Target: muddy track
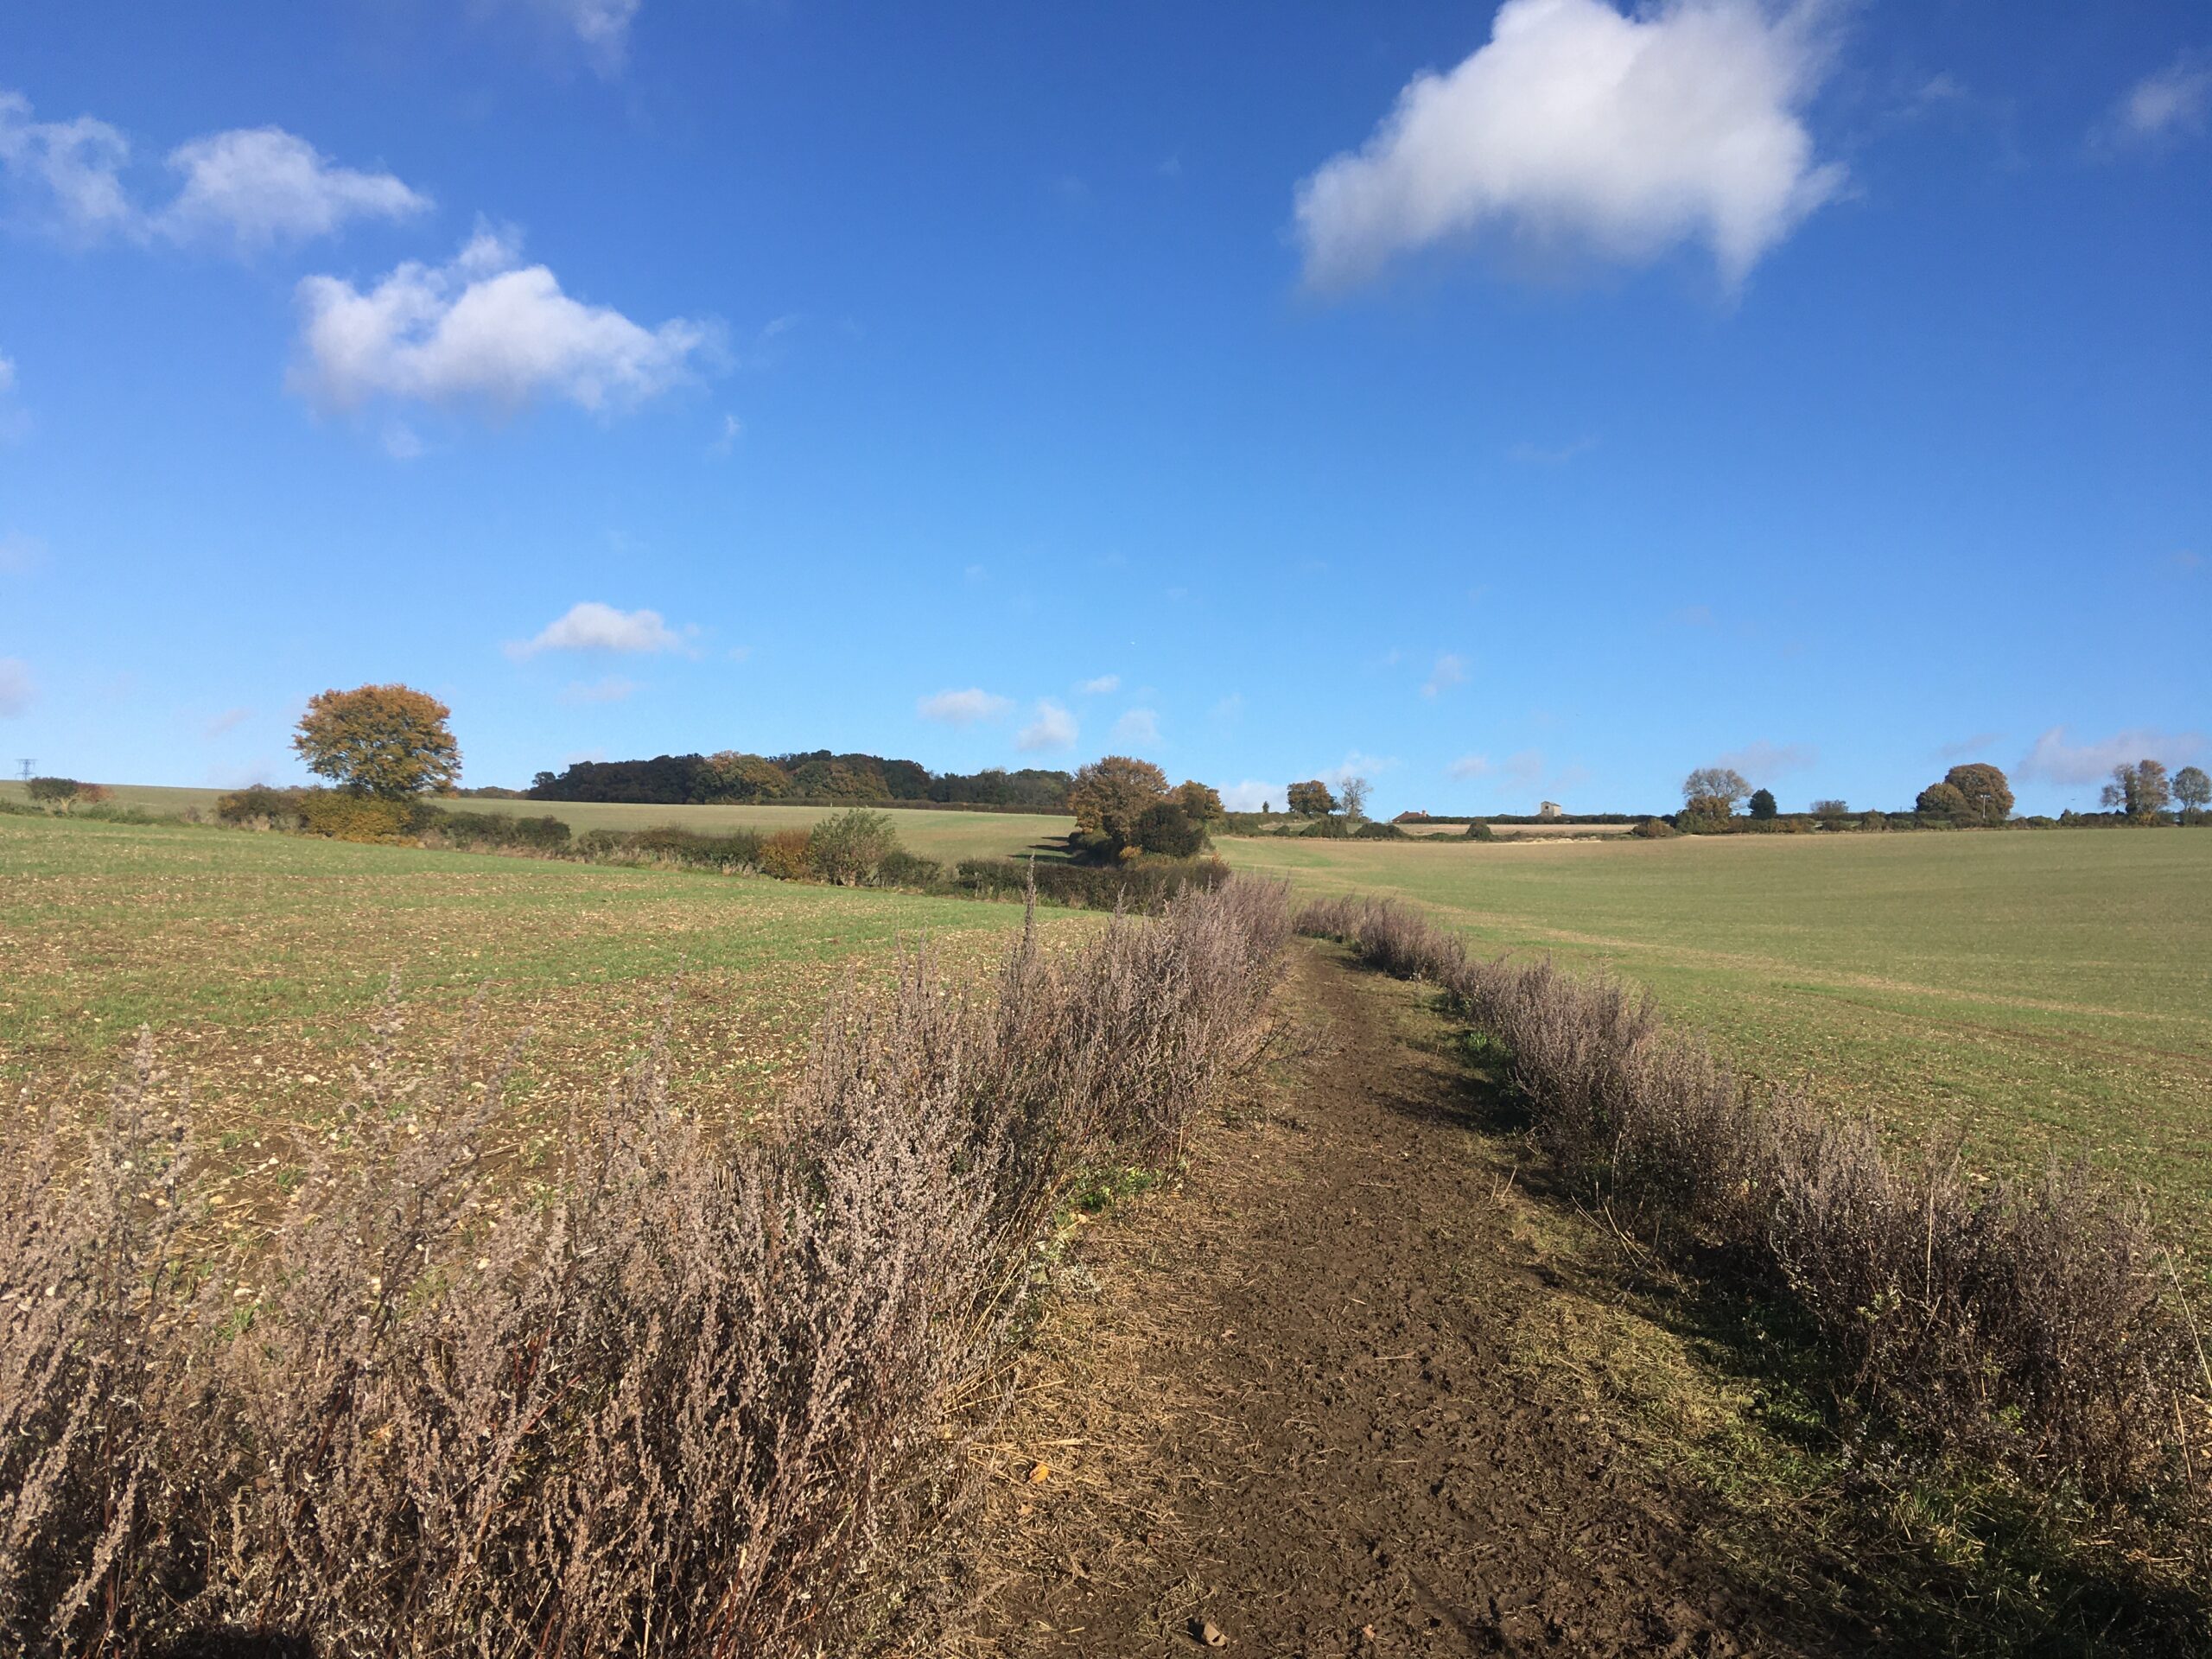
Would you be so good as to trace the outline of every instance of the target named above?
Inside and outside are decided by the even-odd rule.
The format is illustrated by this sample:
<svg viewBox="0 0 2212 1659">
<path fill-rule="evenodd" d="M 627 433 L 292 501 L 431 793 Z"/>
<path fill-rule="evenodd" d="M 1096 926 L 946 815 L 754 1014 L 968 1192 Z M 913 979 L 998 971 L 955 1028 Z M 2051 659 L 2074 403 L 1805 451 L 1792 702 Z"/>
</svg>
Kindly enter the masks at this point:
<svg viewBox="0 0 2212 1659">
<path fill-rule="evenodd" d="M 1635 1456 L 1563 1389 L 1547 1387 L 1526 1311 L 1548 1293 L 1543 1261 L 1517 1226 L 1512 1141 L 1471 1127 L 1482 1106 L 1442 1025 L 1412 989 L 1302 947 L 1284 1001 L 1299 1053 L 1239 1122 L 1206 1131 L 1178 1188 L 1129 1206 L 1089 1230 L 1025 1372 L 1023 1395 L 991 1455 L 988 1500 L 962 1567 L 976 1612 L 956 1647 L 971 1652 L 1042 1656 L 1205 1651 L 1319 1656 L 1481 1653 L 1708 1654 L 1821 1652 L 1818 1638 L 1744 1595 L 1698 1548 L 1699 1497 Z"/>
</svg>

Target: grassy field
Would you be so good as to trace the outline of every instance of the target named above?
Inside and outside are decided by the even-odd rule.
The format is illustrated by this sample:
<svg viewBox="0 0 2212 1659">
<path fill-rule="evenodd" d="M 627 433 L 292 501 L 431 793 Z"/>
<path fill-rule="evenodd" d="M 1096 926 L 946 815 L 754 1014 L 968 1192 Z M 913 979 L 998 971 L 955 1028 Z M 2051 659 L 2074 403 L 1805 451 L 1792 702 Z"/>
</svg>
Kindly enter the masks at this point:
<svg viewBox="0 0 2212 1659">
<path fill-rule="evenodd" d="M 1073 827 L 1073 819 L 1061 816 L 899 809 L 891 813 L 903 845 L 912 852 L 950 862 L 976 856 L 1061 855 L 1060 842 Z M 455 810 L 558 817 L 579 830 L 593 829 L 630 830 L 674 823 L 701 831 L 743 827 L 768 830 L 806 827 L 840 809 L 795 806 L 681 806 L 550 802 L 466 798 L 449 802 Z M 219 790 L 144 785 L 111 785 L 112 804 L 158 815 L 212 817 Z M 0 799 L 23 801 L 28 798 L 21 782 L 0 782 Z"/>
<path fill-rule="evenodd" d="M 485 989 L 477 1049 L 485 1057 L 532 1032 L 513 1077 L 518 1140 L 538 1149 L 573 1109 L 591 1109 L 666 1020 L 677 1098 L 702 1114 L 743 1116 L 791 1075 L 827 997 L 849 981 L 880 979 L 896 960 L 899 941 L 926 938 L 957 973 L 995 963 L 1020 907 L 730 877 L 369 846 L 179 824 L 143 826 L 0 815 L 0 1090 L 41 1102 L 97 1100 L 135 1029 L 150 1025 L 174 1084 L 190 1080 L 196 1122 L 244 1172 L 271 1159 L 286 1167 L 335 1103 L 392 975 L 399 983 L 406 1063 L 419 1068 L 437 1060 L 462 1033 L 472 995 Z M 1083 918 L 1052 911 L 1048 927 L 1085 926 Z"/>
<path fill-rule="evenodd" d="M 1238 868 L 1287 877 L 1303 890 L 1393 893 L 1431 907 L 1488 949 L 1550 952 L 1575 965 L 1606 965 L 1652 987 L 1672 1017 L 1712 1034 L 1743 1069 L 1799 1084 L 1847 1109 L 1866 1109 L 1911 1135 L 1964 1133 L 1971 1154 L 2024 1164 L 2083 1152 L 2153 1186 L 2166 1212 L 2204 1238 L 2212 1170 L 2212 834 L 2177 831 L 1697 838 L 1652 843 L 1424 844 L 1224 840 L 1223 853 Z"/>
</svg>

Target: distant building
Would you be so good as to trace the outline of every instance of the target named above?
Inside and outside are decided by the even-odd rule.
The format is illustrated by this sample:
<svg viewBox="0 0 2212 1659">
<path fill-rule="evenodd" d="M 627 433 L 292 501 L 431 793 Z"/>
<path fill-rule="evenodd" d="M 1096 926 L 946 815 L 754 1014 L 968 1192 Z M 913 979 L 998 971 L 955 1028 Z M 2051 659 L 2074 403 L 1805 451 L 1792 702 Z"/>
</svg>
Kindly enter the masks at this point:
<svg viewBox="0 0 2212 1659">
<path fill-rule="evenodd" d="M 1409 809 L 1400 813 L 1395 821 L 1399 823 L 1424 822 L 1430 817 L 1426 810 L 1417 809 Z"/>
<path fill-rule="evenodd" d="M 1562 806 L 1555 802 L 1547 800 L 1541 803 L 1538 815 L 1540 818 L 1549 820 L 1561 819 L 1567 816 Z"/>
</svg>

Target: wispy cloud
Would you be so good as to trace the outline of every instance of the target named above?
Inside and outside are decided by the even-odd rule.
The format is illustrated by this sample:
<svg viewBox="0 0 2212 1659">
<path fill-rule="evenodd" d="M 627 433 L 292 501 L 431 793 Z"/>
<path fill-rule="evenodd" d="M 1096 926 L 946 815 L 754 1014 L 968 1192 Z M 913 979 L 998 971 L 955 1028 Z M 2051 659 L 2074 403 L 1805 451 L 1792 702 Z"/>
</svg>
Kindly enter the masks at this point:
<svg viewBox="0 0 2212 1659">
<path fill-rule="evenodd" d="M 2134 728 L 2078 743 L 2069 741 L 2065 726 L 2056 726 L 2043 733 L 2013 771 L 2021 779 L 2069 786 L 2100 782 L 2117 766 L 2145 759 L 2159 760 L 2171 765 L 2195 760 L 2203 753 L 2207 743 L 2203 734 L 2196 730 L 2171 733 L 2148 728 Z"/>
<path fill-rule="evenodd" d="M 41 568 L 46 562 L 48 550 L 45 543 L 36 537 L 18 531 L 0 535 L 0 575 L 27 575 Z"/>
<path fill-rule="evenodd" d="M 2001 739 L 2003 734 L 1993 732 L 1980 732 L 1961 739 L 1940 745 L 1934 752 L 1936 760 L 1948 763 L 1961 762 L 1971 756 L 1986 753 Z"/>
<path fill-rule="evenodd" d="M 1261 811 L 1265 805 L 1281 806 L 1286 801 L 1287 788 L 1287 785 L 1248 779 L 1224 786 L 1221 791 L 1224 806 L 1230 811 L 1250 812 Z"/>
<path fill-rule="evenodd" d="M 611 308 L 588 305 L 568 296 L 548 267 L 521 264 L 519 240 L 512 233 L 481 227 L 454 260 L 440 267 L 405 262 L 365 292 L 340 276 L 309 276 L 297 288 L 302 324 L 299 359 L 289 378 L 291 389 L 323 408 L 353 408 L 380 396 L 437 404 L 474 403 L 512 410 L 542 396 L 557 397 L 594 412 L 630 409 L 692 378 L 698 365 L 714 356 L 720 330 L 713 324 L 677 318 L 648 329 Z"/>
<path fill-rule="evenodd" d="M 961 690 L 947 690 L 918 700 L 917 713 L 921 718 L 963 727 L 999 718 L 1009 712 L 1014 705 L 1010 699 L 975 687 Z"/>
<path fill-rule="evenodd" d="M 29 664 L 20 658 L 0 658 L 0 717 L 16 717 L 26 712 L 35 700 L 35 686 Z"/>
<path fill-rule="evenodd" d="M 1112 739 L 1118 745 L 1147 747 L 1157 745 L 1160 740 L 1156 713 L 1153 709 L 1139 708 L 1128 710 L 1120 716 L 1113 728 Z"/>
<path fill-rule="evenodd" d="M 1469 677 L 1469 666 L 1464 657 L 1452 653 L 1445 653 L 1437 658 L 1429 677 L 1421 689 L 1422 696 L 1432 698 L 1438 697 L 1445 690 L 1465 683 Z"/>
<path fill-rule="evenodd" d="M 1811 768 L 1818 763 L 1819 753 L 1815 746 L 1796 743 L 1779 745 L 1759 740 L 1715 758 L 1714 765 L 1738 771 L 1757 785 L 1770 779 Z"/>
<path fill-rule="evenodd" d="M 1675 0 L 1623 13 L 1604 0 L 1509 0 L 1497 10 L 1490 41 L 1448 72 L 1417 74 L 1362 150 L 1333 157 L 1299 187 L 1294 213 L 1309 284 L 1338 289 L 1370 279 L 1395 257 L 1491 226 L 1541 242 L 1583 246 L 1613 260 L 1641 264 L 1682 243 L 1705 243 L 1732 285 L 1842 186 L 1842 168 L 1820 163 L 1801 114 L 1824 76 L 1827 58 L 1816 3 L 1776 9 L 1752 0 Z"/>
<path fill-rule="evenodd" d="M 1548 447 L 1524 442 L 1513 443 L 1507 451 L 1509 459 L 1518 465 L 1540 467 L 1559 467 L 1594 449 L 1598 444 L 1598 439 L 1586 436 L 1564 444 Z"/>
<path fill-rule="evenodd" d="M 1016 734 L 1016 747 L 1026 753 L 1070 749 L 1075 745 L 1078 734 L 1077 722 L 1067 709 L 1048 698 L 1036 702 L 1033 721 Z"/>
<path fill-rule="evenodd" d="M 620 675 L 607 675 L 595 680 L 571 682 L 563 690 L 561 700 L 573 705 L 593 705 L 612 703 L 629 700 L 639 689 L 638 683 Z"/>
<path fill-rule="evenodd" d="M 251 717 L 253 712 L 250 708 L 238 707 L 226 710 L 207 721 L 203 728 L 204 736 L 211 741 L 223 737 Z"/>
<path fill-rule="evenodd" d="M 1447 777 L 1459 781 L 1474 781 L 1494 777 L 1517 786 L 1532 786 L 1541 779 L 1547 767 L 1543 752 L 1524 748 L 1498 761 L 1482 753 L 1469 753 L 1454 760 L 1445 767 Z"/>
<path fill-rule="evenodd" d="M 2094 139 L 2103 149 L 2127 145 L 2155 146 L 2204 134 L 2212 108 L 2212 60 L 2194 53 L 2185 54 L 2130 86 Z"/>
<path fill-rule="evenodd" d="M 672 629 L 658 611 L 648 609 L 625 612 L 597 601 L 577 603 L 529 641 L 512 643 L 505 649 L 508 656 L 520 661 L 547 651 L 599 652 L 646 654 L 682 652 L 690 649 L 696 628 Z"/>
<path fill-rule="evenodd" d="M 1122 683 L 1120 675 L 1109 673 L 1084 681 L 1076 689 L 1080 696 L 1109 696 L 1119 690 Z"/>
</svg>

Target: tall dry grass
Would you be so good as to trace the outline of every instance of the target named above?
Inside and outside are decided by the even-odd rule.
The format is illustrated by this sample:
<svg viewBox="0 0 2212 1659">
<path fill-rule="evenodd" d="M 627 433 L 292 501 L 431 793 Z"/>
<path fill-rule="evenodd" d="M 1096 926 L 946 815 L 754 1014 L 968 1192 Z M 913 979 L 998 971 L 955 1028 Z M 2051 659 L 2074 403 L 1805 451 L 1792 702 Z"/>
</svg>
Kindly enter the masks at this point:
<svg viewBox="0 0 2212 1659">
<path fill-rule="evenodd" d="M 387 1052 L 371 1052 L 322 1155 L 266 1249 L 209 1261 L 186 1244 L 196 1205 L 184 1101 L 169 1099 L 146 1039 L 119 1080 L 89 1157 L 54 1123 L 5 1130 L 0 1241 L 0 1624 L 26 1654 L 184 1652 L 219 1634 L 346 1655 L 792 1655 L 850 1650 L 888 1604 L 900 1560 L 959 1482 L 961 1424 L 972 1420 L 1020 1312 L 1039 1224 L 1085 1162 L 1161 1156 L 1255 1049 L 1290 925 L 1281 889 L 1243 883 L 1179 899 L 1150 921 L 1122 917 L 1070 955 L 1047 955 L 1031 920 L 991 996 L 946 983 L 925 953 L 912 957 L 893 993 L 833 1008 L 773 1133 L 736 1147 L 712 1144 L 669 1097 L 658 1056 L 620 1081 L 597 1122 L 574 1126 L 549 1204 L 522 1204 L 483 1166 L 500 1088 L 472 1088 L 457 1065 L 438 1089 L 402 1097 Z"/>
<path fill-rule="evenodd" d="M 2186 1309 L 2170 1291 L 2143 1205 L 2082 1167 L 2054 1169 L 2039 1180 L 1972 1179 L 1954 1154 L 1897 1155 L 1869 1122 L 1838 1121 L 1797 1094 L 1738 1079 L 1700 1040 L 1666 1029 L 1649 996 L 1611 978 L 1569 976 L 1548 962 L 1478 961 L 1456 937 L 1402 904 L 1352 897 L 1320 901 L 1300 912 L 1300 931 L 1345 942 L 1376 967 L 1441 987 L 1476 1027 L 1501 1043 L 1539 1141 L 1567 1182 L 1620 1203 L 1658 1236 L 1719 1249 L 1803 1310 L 1834 1360 L 1842 1392 L 1938 1442 L 2000 1465 L 2045 1486 L 2071 1485 L 2101 1501 L 2163 1491 L 2202 1493 L 2206 1471 L 2189 1440 L 2204 1417 L 2203 1375 Z"/>
</svg>

